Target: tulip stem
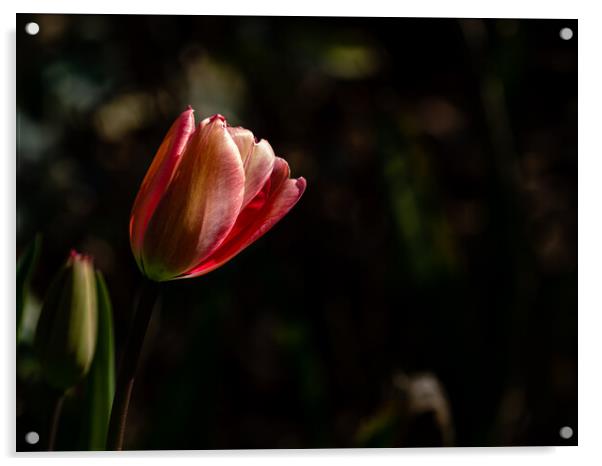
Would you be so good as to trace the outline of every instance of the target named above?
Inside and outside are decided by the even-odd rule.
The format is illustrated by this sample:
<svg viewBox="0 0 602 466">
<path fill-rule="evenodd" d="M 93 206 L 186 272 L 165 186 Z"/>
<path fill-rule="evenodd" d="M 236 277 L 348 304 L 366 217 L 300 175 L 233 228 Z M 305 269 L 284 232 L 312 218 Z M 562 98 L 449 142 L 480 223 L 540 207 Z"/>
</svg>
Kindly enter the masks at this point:
<svg viewBox="0 0 602 466">
<path fill-rule="evenodd" d="M 158 293 L 159 283 L 144 279 L 145 281 L 129 333 L 119 371 L 112 408 L 107 439 L 107 450 L 114 450 L 119 451 L 123 450 L 124 437 L 129 406 L 139 359 L 145 336 Z"/>
<path fill-rule="evenodd" d="M 65 393 L 61 392 L 56 398 L 54 404 L 52 417 L 50 427 L 48 438 L 48 442 L 47 451 L 54 451 L 56 438 L 61 414 L 64 401 L 65 397 Z"/>
</svg>

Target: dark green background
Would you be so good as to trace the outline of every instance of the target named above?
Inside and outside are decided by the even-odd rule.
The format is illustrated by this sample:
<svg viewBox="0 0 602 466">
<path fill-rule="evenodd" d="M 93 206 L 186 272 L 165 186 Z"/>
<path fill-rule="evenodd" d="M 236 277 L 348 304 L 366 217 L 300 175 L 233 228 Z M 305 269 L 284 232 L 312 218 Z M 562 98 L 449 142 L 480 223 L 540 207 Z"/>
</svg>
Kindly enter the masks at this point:
<svg viewBox="0 0 602 466">
<path fill-rule="evenodd" d="M 151 159 L 174 118 L 190 103 L 198 120 L 215 112 L 263 137 L 290 163 L 293 175 L 307 178 L 307 191 L 297 206 L 270 232 L 228 264 L 202 278 L 169 283 L 150 328 L 135 389 L 126 448 L 169 449 L 456 445 L 465 446 L 575 444 L 578 436 L 562 441 L 558 430 L 567 424 L 577 431 L 577 21 L 428 19 L 31 15 L 17 15 L 17 248 L 20 253 L 39 231 L 45 242 L 32 289 L 40 299 L 71 247 L 93 255 L 104 274 L 113 299 L 119 357 L 141 280 L 129 249 L 128 220 L 133 199 Z M 17 449 L 33 449 L 22 441 L 25 431 L 45 429 L 49 397 L 35 374 L 17 381 Z M 79 397 L 77 389 L 67 401 L 57 448 L 77 449 Z M 434 384 L 407 388 L 423 372 L 443 390 L 426 393 Z M 25 35 L 24 24 L 32 20 L 41 24 L 38 36 Z M 559 29 L 570 26 L 576 34 L 571 41 L 560 40 Z M 448 402 L 451 425 L 437 417 Z M 420 397 L 435 403 L 418 408 Z"/>
</svg>

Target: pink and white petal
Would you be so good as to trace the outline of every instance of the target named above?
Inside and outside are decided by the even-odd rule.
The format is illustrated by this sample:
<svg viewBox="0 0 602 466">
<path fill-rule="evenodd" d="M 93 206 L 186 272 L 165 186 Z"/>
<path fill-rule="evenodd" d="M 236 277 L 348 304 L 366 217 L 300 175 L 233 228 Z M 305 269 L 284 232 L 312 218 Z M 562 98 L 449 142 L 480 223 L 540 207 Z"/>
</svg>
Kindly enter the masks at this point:
<svg viewBox="0 0 602 466">
<path fill-rule="evenodd" d="M 194 131 L 194 110 L 189 106 L 172 125 L 159 148 L 144 178 L 133 205 L 130 220 L 130 238 L 131 246 L 135 256 L 139 259 L 145 231 L 155 209 L 172 179 L 186 145 Z"/>
<path fill-rule="evenodd" d="M 276 158 L 273 173 L 265 186 L 240 214 L 235 226 L 219 248 L 212 255 L 192 269 L 178 277 L 179 279 L 196 277 L 207 273 L 219 267 L 231 259 L 267 232 L 290 211 L 304 193 L 306 186 L 305 178 L 293 179 L 288 178 L 289 174 L 288 164 L 282 158 Z"/>
<path fill-rule="evenodd" d="M 255 142 L 255 138 L 252 132 L 244 128 L 240 127 L 228 127 L 228 131 L 237 146 L 239 150 L 243 166 L 245 166 L 252 152 L 253 146 Z"/>
<path fill-rule="evenodd" d="M 150 220 L 143 244 L 143 266 L 147 275 L 159 281 L 172 278 L 191 268 L 211 255 L 220 245 L 232 229 L 240 213 L 244 192 L 244 171 L 238 148 L 229 134 L 224 118 L 216 115 L 204 126 L 190 140 L 173 180 Z"/>
<path fill-rule="evenodd" d="M 269 143 L 264 139 L 259 142 L 253 144 L 252 152 L 245 165 L 245 193 L 243 203 L 243 208 L 257 195 L 270 177 L 274 168 L 274 164 L 276 158 L 273 150 Z"/>
</svg>

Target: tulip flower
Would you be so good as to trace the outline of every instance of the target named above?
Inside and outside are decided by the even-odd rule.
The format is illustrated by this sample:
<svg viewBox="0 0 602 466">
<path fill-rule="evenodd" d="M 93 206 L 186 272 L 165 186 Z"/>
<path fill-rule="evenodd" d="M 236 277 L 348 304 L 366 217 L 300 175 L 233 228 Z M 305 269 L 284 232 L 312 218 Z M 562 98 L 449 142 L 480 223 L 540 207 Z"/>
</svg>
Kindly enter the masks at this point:
<svg viewBox="0 0 602 466">
<path fill-rule="evenodd" d="M 130 220 L 130 240 L 132 250 L 141 272 L 153 281 L 162 281 L 200 276 L 220 267 L 264 234 L 290 210 L 302 196 L 306 186 L 305 178 L 291 179 L 288 162 L 276 156 L 269 143 L 264 140 L 257 141 L 252 132 L 240 127 L 229 127 L 224 117 L 218 114 L 204 120 L 195 128 L 193 109 L 189 106 L 173 124 L 162 143 L 144 179 L 134 203 Z"/>
<path fill-rule="evenodd" d="M 268 141 L 256 139 L 251 131 L 240 127 L 229 127 L 224 117 L 218 114 L 203 120 L 195 127 L 193 109 L 189 106 L 172 125 L 159 148 L 137 194 L 132 210 L 129 227 L 131 248 L 141 272 L 151 280 L 145 282 L 129 334 L 117 382 L 107 437 L 107 449 L 122 450 L 127 416 L 139 356 L 158 291 L 158 282 L 201 276 L 221 266 L 263 235 L 295 206 L 305 190 L 306 182 L 303 178 L 291 179 L 289 167 L 286 161 L 276 156 Z"/>
<path fill-rule="evenodd" d="M 88 372 L 94 356 L 97 337 L 97 301 L 96 278 L 92 258 L 72 251 L 69 258 L 53 282 L 43 304 L 35 336 L 35 346 L 39 354 L 43 373 L 51 386 L 60 390 L 65 390 L 77 384 Z"/>
</svg>

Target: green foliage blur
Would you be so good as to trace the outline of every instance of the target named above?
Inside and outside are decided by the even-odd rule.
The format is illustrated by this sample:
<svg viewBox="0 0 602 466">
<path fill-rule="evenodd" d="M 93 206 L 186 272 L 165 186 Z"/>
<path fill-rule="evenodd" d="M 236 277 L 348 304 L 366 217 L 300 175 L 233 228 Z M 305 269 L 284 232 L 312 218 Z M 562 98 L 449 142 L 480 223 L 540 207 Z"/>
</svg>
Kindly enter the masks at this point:
<svg viewBox="0 0 602 466">
<path fill-rule="evenodd" d="M 558 429 L 569 425 L 577 433 L 577 22 L 573 20 L 457 20 L 453 19 L 53 15 L 17 16 L 17 247 L 21 253 L 38 231 L 44 235 L 44 249 L 30 285 L 39 300 L 70 247 L 92 255 L 103 272 L 114 306 L 116 356 L 119 361 L 141 280 L 128 245 L 129 212 L 141 180 L 171 122 L 190 103 L 198 120 L 216 112 L 265 139 L 289 162 L 293 176 L 305 176 L 309 187 L 300 202 L 272 231 L 225 266 L 202 278 L 169 283 L 151 323 L 130 408 L 126 445 L 130 449 L 174 449 L 536 445 L 577 443 L 559 438 Z M 26 431 L 43 432 L 48 399 L 18 363 L 17 449 L 40 449 L 23 441 Z M 57 449 L 79 449 L 81 392 L 66 400 Z M 22 29 L 29 20 L 40 24 L 40 34 L 30 37 Z M 576 32 L 569 42 L 558 36 L 564 26 Z"/>
<path fill-rule="evenodd" d="M 17 296 L 22 296 L 17 301 L 17 385 L 19 393 L 17 401 L 18 419 L 22 413 L 23 403 L 33 402 L 34 409 L 40 409 L 39 398 L 41 394 L 43 409 L 32 412 L 37 418 L 36 423 L 43 424 L 44 441 L 38 448 L 55 450 L 56 444 L 51 440 L 50 431 L 55 424 L 55 432 L 60 432 L 63 405 L 65 399 L 72 399 L 77 407 L 80 429 L 77 443 L 71 441 L 67 449 L 104 450 L 115 388 L 115 365 L 112 306 L 110 296 L 102 273 L 94 269 L 93 259 L 71 251 L 69 259 L 54 276 L 42 302 L 38 301 L 29 286 L 29 279 L 36 273 L 37 259 L 41 252 L 42 236 L 38 234 L 18 260 L 16 278 Z"/>
</svg>

